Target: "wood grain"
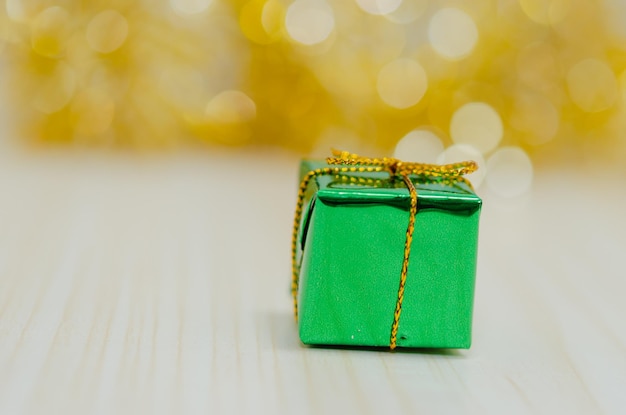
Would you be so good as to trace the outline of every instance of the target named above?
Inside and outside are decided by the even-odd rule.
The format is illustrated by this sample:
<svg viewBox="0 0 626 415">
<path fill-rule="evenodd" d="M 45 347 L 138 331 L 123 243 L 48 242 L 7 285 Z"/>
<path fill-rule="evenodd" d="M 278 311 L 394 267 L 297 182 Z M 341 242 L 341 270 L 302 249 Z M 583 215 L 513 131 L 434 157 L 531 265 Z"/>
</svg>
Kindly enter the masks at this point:
<svg viewBox="0 0 626 415">
<path fill-rule="evenodd" d="M 0 414 L 43 414 L 302 413 L 555 414 L 621 414 L 626 409 L 626 275 L 624 271 L 626 190 L 618 177 L 566 172 L 539 172 L 532 193 L 514 200 L 502 200 L 482 189 L 485 200 L 481 229 L 473 348 L 468 351 L 390 352 L 303 347 L 298 340 L 289 297 L 289 237 L 296 186 L 297 159 L 287 154 L 211 152 L 168 156 L 140 156 L 69 153 L 30 154 L 6 151 L 0 162 Z"/>
</svg>

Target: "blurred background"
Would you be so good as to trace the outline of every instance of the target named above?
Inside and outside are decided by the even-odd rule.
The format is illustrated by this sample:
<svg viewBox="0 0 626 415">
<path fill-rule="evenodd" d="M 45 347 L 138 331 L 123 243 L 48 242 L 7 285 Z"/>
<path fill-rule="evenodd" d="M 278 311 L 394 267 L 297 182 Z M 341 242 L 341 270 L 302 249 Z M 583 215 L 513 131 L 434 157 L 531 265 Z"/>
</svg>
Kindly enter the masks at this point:
<svg viewBox="0 0 626 415">
<path fill-rule="evenodd" d="M 617 166 L 626 147 L 623 131 L 626 123 L 626 3 L 619 0 L 345 0 L 154 0 L 6 0 L 0 10 L 0 59 L 4 133 L 0 140 L 12 140 L 26 148 L 71 147 L 146 152 L 205 147 L 288 149 L 299 156 L 325 156 L 332 146 L 369 155 L 394 155 L 412 161 L 449 162 L 458 159 L 474 159 L 483 167 L 470 178 L 477 187 L 484 181 L 493 192 L 508 197 L 526 193 L 537 170 L 554 166 Z"/>
</svg>

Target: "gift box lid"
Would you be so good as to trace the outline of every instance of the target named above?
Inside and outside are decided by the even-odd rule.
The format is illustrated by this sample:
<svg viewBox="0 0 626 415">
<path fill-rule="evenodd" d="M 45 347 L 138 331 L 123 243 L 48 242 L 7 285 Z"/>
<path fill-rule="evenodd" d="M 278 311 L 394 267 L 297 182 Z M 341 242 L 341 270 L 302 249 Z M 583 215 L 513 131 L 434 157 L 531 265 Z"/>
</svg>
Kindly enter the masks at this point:
<svg viewBox="0 0 626 415">
<path fill-rule="evenodd" d="M 371 203 L 392 205 L 400 207 L 408 207 L 410 203 L 410 194 L 405 184 L 401 179 L 393 178 L 386 172 L 356 172 L 337 175 L 323 175 L 317 177 L 312 185 L 316 187 L 317 198 L 328 204 L 367 204 Z M 420 210 L 427 209 L 434 209 L 460 213 L 471 214 L 480 209 L 482 201 L 475 193 L 470 183 L 465 178 L 438 178 L 422 176 L 410 176 L 418 193 L 418 201 Z M 300 167 L 300 175 L 301 179 L 308 171 L 330 166 L 324 162 L 316 160 L 303 160 Z"/>
</svg>

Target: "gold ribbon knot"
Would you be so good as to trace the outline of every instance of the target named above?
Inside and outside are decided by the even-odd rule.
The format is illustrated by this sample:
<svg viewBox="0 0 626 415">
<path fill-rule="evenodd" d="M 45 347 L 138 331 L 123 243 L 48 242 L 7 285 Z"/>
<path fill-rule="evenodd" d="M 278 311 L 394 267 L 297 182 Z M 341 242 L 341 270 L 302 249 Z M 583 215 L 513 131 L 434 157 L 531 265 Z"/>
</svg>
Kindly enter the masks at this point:
<svg viewBox="0 0 626 415">
<path fill-rule="evenodd" d="M 297 242 L 304 200 L 309 183 L 313 178 L 323 175 L 334 175 L 361 172 L 388 172 L 392 178 L 397 177 L 402 179 L 410 193 L 410 214 L 406 234 L 403 261 L 400 277 L 400 281 L 390 337 L 390 349 L 395 350 L 397 343 L 397 335 L 403 301 L 416 214 L 418 201 L 417 191 L 409 176 L 414 175 L 435 178 L 458 178 L 476 171 L 478 167 L 474 161 L 467 161 L 444 165 L 428 164 L 402 161 L 394 158 L 372 158 L 364 157 L 344 151 L 333 150 L 333 157 L 329 157 L 326 161 L 331 167 L 325 167 L 309 171 L 303 178 L 299 187 L 292 237 L 292 284 L 291 288 L 294 302 L 294 314 L 297 321 L 298 315 L 298 304 L 299 266 L 297 258 Z"/>
</svg>

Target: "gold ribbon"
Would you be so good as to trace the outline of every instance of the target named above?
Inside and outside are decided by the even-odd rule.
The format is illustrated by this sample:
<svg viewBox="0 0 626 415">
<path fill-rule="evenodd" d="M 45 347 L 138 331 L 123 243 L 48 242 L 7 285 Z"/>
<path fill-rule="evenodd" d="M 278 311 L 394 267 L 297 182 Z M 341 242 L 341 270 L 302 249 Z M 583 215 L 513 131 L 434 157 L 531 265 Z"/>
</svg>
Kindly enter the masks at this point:
<svg viewBox="0 0 626 415">
<path fill-rule="evenodd" d="M 445 165 L 427 164 L 411 162 L 406 162 L 393 158 L 373 158 L 363 157 L 344 151 L 333 150 L 333 157 L 327 158 L 327 162 L 331 167 L 325 167 L 312 170 L 305 175 L 300 183 L 296 207 L 292 237 L 292 283 L 291 287 L 294 304 L 294 314 L 297 321 L 298 315 L 298 303 L 297 299 L 299 282 L 299 265 L 297 259 L 297 242 L 306 191 L 311 180 L 321 175 L 336 175 L 350 173 L 388 172 L 391 177 L 401 178 L 409 190 L 410 196 L 410 212 L 409 221 L 406 233 L 404 253 L 396 304 L 390 337 L 390 349 L 395 350 L 397 343 L 397 335 L 403 301 L 416 214 L 418 198 L 416 189 L 409 176 L 412 175 L 451 179 L 460 178 L 477 170 L 478 166 L 474 161 L 467 161 Z"/>
</svg>

